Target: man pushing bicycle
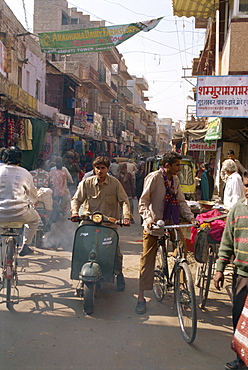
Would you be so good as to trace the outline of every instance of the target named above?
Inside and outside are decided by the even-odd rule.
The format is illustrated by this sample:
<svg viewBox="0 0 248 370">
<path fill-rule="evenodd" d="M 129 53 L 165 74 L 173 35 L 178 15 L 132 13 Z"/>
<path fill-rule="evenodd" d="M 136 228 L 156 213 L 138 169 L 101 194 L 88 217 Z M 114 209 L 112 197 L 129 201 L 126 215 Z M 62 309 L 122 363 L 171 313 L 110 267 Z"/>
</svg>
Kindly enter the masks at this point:
<svg viewBox="0 0 248 370">
<path fill-rule="evenodd" d="M 144 314 L 146 311 L 146 302 L 144 296 L 144 291 L 153 289 L 154 271 L 158 237 L 164 235 L 158 230 L 152 230 L 152 226 L 159 220 L 164 220 L 166 224 L 180 224 L 179 218 L 180 214 L 187 220 L 193 223 L 198 223 L 186 202 L 179 183 L 177 175 L 180 170 L 180 165 L 182 157 L 176 152 L 166 152 L 162 158 L 162 166 L 159 170 L 152 172 L 145 178 L 143 191 L 139 203 L 139 212 L 143 219 L 144 232 L 143 233 L 143 253 L 140 260 L 140 269 L 139 290 L 138 301 L 136 307 L 136 314 Z"/>
</svg>

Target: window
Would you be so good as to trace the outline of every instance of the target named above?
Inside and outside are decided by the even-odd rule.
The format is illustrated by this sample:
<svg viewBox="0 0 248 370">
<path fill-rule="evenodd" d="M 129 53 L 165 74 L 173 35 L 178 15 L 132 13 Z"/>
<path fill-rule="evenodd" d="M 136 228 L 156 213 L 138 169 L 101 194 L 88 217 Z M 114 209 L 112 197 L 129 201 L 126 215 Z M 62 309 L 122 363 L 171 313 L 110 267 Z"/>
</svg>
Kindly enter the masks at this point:
<svg viewBox="0 0 248 370">
<path fill-rule="evenodd" d="M 239 0 L 239 12 L 243 12 L 248 13 L 248 0 Z"/>
<path fill-rule="evenodd" d="M 28 70 L 26 73 L 26 90 L 29 94 L 30 90 L 30 73 Z"/>
<path fill-rule="evenodd" d="M 76 25 L 74 24 L 79 24 L 79 19 L 77 18 L 71 18 L 71 24 L 74 25 L 72 24 Z"/>
<path fill-rule="evenodd" d="M 62 25 L 67 25 L 68 23 L 68 17 L 66 17 L 66 16 L 63 12 L 62 14 Z"/>
<path fill-rule="evenodd" d="M 40 100 L 40 82 L 37 78 L 36 83 L 35 98 L 38 100 Z"/>
<path fill-rule="evenodd" d="M 237 17 L 240 18 L 246 18 L 248 15 L 248 0 L 234 0 L 233 3 L 230 3 L 231 18 Z"/>
<path fill-rule="evenodd" d="M 22 86 L 22 67 L 20 66 L 18 66 L 18 84 L 21 88 Z"/>
</svg>

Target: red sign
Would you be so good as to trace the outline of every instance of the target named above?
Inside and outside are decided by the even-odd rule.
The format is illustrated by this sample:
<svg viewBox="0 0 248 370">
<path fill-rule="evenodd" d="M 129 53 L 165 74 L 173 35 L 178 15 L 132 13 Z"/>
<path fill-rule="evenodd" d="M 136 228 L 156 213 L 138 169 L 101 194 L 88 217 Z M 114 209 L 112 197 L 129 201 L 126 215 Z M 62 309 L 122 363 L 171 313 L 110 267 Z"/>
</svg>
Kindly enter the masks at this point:
<svg viewBox="0 0 248 370">
<path fill-rule="evenodd" d="M 203 142 L 189 142 L 189 145 L 188 150 L 197 151 L 216 151 L 217 149 L 217 142 L 215 141 L 216 142 L 212 142 L 210 146 L 207 143 Z"/>
</svg>

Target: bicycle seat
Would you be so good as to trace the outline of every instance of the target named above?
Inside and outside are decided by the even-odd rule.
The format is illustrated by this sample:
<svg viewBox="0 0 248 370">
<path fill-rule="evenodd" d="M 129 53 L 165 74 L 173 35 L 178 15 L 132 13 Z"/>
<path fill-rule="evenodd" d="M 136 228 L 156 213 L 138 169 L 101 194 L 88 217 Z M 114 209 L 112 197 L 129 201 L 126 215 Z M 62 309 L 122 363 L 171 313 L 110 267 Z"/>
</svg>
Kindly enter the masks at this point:
<svg viewBox="0 0 248 370">
<path fill-rule="evenodd" d="M 23 222 L 19 222 L 15 221 L 16 222 L 0 222 L 0 227 L 4 229 L 14 228 L 17 229 L 22 228 L 23 224 Z"/>
</svg>

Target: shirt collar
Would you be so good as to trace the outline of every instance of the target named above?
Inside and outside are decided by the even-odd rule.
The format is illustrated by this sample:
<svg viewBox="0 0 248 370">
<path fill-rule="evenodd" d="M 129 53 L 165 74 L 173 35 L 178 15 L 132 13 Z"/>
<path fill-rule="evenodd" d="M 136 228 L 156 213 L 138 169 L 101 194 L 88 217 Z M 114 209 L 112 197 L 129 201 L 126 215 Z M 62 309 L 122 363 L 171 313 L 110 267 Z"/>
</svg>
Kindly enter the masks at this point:
<svg viewBox="0 0 248 370">
<path fill-rule="evenodd" d="M 105 184 L 109 184 L 109 176 L 108 173 L 103 183 Z M 98 180 L 96 174 L 94 177 L 94 185 L 98 185 Z"/>
</svg>

